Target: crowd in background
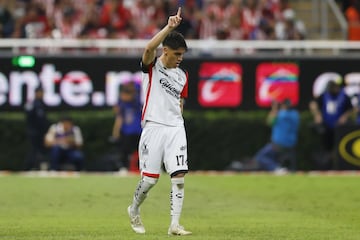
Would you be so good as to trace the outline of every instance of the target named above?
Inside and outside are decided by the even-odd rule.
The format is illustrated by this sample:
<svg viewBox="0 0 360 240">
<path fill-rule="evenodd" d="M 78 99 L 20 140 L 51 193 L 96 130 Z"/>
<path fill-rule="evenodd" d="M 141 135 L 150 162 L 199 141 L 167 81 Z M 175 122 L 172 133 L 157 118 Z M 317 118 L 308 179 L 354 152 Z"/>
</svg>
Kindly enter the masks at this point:
<svg viewBox="0 0 360 240">
<path fill-rule="evenodd" d="M 289 0 L 75 0 L 0 0 L 0 38 L 64 38 L 77 39 L 82 38 L 101 39 L 105 38 L 116 39 L 148 39 L 166 24 L 167 16 L 176 12 L 178 7 L 182 6 L 182 22 L 178 29 L 187 39 L 223 39 L 246 40 L 280 40 L 303 39 L 307 36 L 304 24 L 296 18 L 295 12 L 291 7 Z"/>
</svg>

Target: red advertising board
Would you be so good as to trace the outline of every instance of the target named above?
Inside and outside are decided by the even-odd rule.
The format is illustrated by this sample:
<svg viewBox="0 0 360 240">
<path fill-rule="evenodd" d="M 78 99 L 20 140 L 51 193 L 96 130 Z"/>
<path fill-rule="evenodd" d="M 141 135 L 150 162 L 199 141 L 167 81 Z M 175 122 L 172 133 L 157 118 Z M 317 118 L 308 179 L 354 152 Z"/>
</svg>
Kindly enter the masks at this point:
<svg viewBox="0 0 360 240">
<path fill-rule="evenodd" d="M 273 101 L 281 101 L 285 99 L 290 99 L 295 106 L 299 102 L 299 85 L 298 81 L 299 71 L 298 65 L 294 63 L 279 63 L 265 62 L 258 65 L 256 71 L 256 77 L 255 96 L 257 105 L 261 107 L 266 107 L 270 106 Z"/>
<path fill-rule="evenodd" d="M 239 106 L 242 100 L 242 68 L 239 63 L 231 62 L 203 62 L 200 66 L 199 74 L 198 91 L 198 100 L 200 105 L 204 107 L 235 107 Z"/>
</svg>

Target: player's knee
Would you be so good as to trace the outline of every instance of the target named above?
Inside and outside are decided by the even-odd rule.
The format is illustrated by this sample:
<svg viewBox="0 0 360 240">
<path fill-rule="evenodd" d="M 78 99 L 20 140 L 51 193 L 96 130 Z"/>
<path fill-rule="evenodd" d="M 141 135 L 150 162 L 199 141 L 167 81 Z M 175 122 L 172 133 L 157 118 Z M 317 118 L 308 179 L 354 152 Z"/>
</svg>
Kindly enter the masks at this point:
<svg viewBox="0 0 360 240">
<path fill-rule="evenodd" d="M 173 178 L 175 178 L 184 177 L 185 175 L 188 171 L 186 170 L 179 170 L 181 171 L 176 171 L 172 173 L 171 173 L 170 177 Z"/>
<path fill-rule="evenodd" d="M 179 188 L 183 188 L 184 186 L 184 181 L 185 183 L 184 177 L 178 177 L 174 178 L 171 178 L 172 185 L 173 184 L 174 184 L 178 186 Z"/>
<path fill-rule="evenodd" d="M 157 183 L 158 179 L 159 178 L 147 177 L 149 176 L 144 176 L 143 179 L 143 181 L 149 184 L 149 185 L 153 186 Z"/>
</svg>

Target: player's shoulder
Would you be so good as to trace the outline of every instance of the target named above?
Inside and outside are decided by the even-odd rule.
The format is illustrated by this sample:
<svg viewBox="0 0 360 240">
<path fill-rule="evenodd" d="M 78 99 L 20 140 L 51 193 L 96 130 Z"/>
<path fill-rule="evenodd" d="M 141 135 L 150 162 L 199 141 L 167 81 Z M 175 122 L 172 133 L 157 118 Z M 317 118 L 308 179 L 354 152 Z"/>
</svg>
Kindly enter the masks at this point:
<svg viewBox="0 0 360 240">
<path fill-rule="evenodd" d="M 187 69 L 184 68 L 179 66 L 178 68 L 182 75 L 183 74 L 187 76 L 188 74 L 188 73 Z"/>
<path fill-rule="evenodd" d="M 143 63 L 142 58 L 140 61 L 140 66 L 143 73 L 148 73 L 150 72 L 150 68 L 151 68 L 155 65 L 157 61 L 157 57 L 155 57 L 155 59 L 149 64 L 147 64 Z"/>
<path fill-rule="evenodd" d="M 32 102 L 26 102 L 24 106 L 25 111 L 28 112 L 32 111 L 34 108 L 34 103 Z"/>
</svg>

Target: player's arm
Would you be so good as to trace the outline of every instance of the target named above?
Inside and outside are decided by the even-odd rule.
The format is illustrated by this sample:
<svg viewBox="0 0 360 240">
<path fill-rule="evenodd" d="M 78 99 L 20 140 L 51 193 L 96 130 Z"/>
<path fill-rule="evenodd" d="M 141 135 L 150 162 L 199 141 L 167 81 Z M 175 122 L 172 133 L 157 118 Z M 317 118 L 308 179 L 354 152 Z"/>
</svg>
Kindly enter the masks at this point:
<svg viewBox="0 0 360 240">
<path fill-rule="evenodd" d="M 351 100 L 348 96 L 345 101 L 345 109 L 346 109 L 344 113 L 342 114 L 338 120 L 338 124 L 341 125 L 346 123 L 351 117 L 354 114 L 355 110 L 351 102 Z"/>
<path fill-rule="evenodd" d="M 120 130 L 122 126 L 123 120 L 121 116 L 117 115 L 114 122 L 112 133 L 112 137 L 115 139 L 121 138 L 120 137 Z"/>
<path fill-rule="evenodd" d="M 182 98 L 181 97 L 180 102 L 181 113 L 183 113 L 184 105 L 184 98 Z"/>
<path fill-rule="evenodd" d="M 142 62 L 144 65 L 148 65 L 153 62 L 156 56 L 156 50 L 158 47 L 163 41 L 167 35 L 179 25 L 182 19 L 180 15 L 181 15 L 181 8 L 179 7 L 176 15 L 172 16 L 169 17 L 167 25 L 161 30 L 149 41 L 144 50 L 142 57 Z"/>
<path fill-rule="evenodd" d="M 267 114 L 266 123 L 270 126 L 271 126 L 275 123 L 276 119 L 279 109 L 279 103 L 277 101 L 273 101 L 271 107 L 271 109 L 268 115 Z"/>
<path fill-rule="evenodd" d="M 55 136 L 56 132 L 55 127 L 55 125 L 51 125 L 49 129 L 44 138 L 44 143 L 46 147 L 51 147 L 57 144 Z"/>
<path fill-rule="evenodd" d="M 80 127 L 76 126 L 74 129 L 74 140 L 73 138 L 74 143 L 74 147 L 79 148 L 81 148 L 83 145 L 83 138 L 82 133 Z"/>
<path fill-rule="evenodd" d="M 314 122 L 318 124 L 319 124 L 323 122 L 322 116 L 319 106 L 319 100 L 312 100 L 309 104 L 309 109 L 312 114 L 314 118 Z"/>
</svg>

